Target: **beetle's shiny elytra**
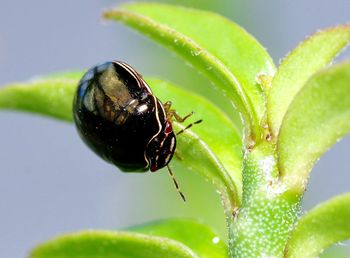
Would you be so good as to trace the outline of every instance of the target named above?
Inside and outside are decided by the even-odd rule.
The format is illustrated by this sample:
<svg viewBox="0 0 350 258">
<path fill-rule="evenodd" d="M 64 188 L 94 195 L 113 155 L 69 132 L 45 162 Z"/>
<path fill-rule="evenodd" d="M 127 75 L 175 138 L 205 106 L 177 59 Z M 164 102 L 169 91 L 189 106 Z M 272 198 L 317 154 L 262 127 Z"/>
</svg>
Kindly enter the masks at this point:
<svg viewBox="0 0 350 258">
<path fill-rule="evenodd" d="M 84 75 L 79 84 L 73 107 L 74 119 L 80 136 L 91 149 L 105 160 L 114 164 L 124 171 L 144 171 L 149 169 L 155 171 L 167 165 L 172 158 L 176 147 L 176 140 L 171 121 L 162 103 L 156 98 L 147 84 L 134 69 L 125 63 L 118 61 L 114 61 L 95 66 Z"/>
</svg>

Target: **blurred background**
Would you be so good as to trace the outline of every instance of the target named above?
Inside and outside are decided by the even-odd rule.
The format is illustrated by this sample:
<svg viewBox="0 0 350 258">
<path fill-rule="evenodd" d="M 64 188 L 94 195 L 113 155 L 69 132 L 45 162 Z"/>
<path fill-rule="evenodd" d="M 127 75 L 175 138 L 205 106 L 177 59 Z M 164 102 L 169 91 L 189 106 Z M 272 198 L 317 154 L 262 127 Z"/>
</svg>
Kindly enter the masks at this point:
<svg viewBox="0 0 350 258">
<path fill-rule="evenodd" d="M 33 246 L 49 238 L 61 233 L 93 228 L 106 229 L 117 229 L 158 219 L 172 217 L 194 217 L 212 225 L 225 238 L 224 218 L 218 197 L 212 188 L 200 178 L 182 171 L 176 171 L 178 180 L 189 201 L 185 204 L 181 201 L 166 173 L 124 174 L 95 156 L 79 139 L 73 125 L 37 116 L 1 110 L 0 115 L 0 257 L 23 258 Z M 100 15 L 103 10 L 124 2 L 115 0 L 55 1 L 36 0 L 26 1 L 0 0 L 0 86 L 11 82 L 26 80 L 34 76 L 60 71 L 84 69 L 103 61 L 114 59 L 127 61 L 143 74 L 160 76 L 187 87 L 200 89 L 207 81 L 175 55 L 119 24 L 102 21 Z M 350 1 L 346 0 L 282 0 L 249 0 L 219 0 L 215 1 L 203 0 L 161 1 L 216 11 L 237 22 L 257 38 L 267 49 L 278 65 L 280 59 L 308 35 L 322 28 L 350 21 Z M 303 205 L 303 210 L 308 210 L 319 202 L 341 193 L 350 190 L 350 167 L 348 159 L 350 137 L 346 137 L 320 160 L 313 171 Z M 337 257 L 350 257 L 348 243 L 337 246 L 340 251 Z M 338 60 L 350 59 L 349 49 L 339 56 Z"/>
</svg>

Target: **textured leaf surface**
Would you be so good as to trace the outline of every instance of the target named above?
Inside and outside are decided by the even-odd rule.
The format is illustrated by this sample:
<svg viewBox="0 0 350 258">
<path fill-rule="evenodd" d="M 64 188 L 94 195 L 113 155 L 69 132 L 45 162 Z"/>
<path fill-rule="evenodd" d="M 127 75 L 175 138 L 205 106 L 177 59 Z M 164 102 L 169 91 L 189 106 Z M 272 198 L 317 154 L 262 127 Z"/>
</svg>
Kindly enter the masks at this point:
<svg viewBox="0 0 350 258">
<path fill-rule="evenodd" d="M 29 258 L 75 258 L 79 257 L 90 258 L 173 258 L 193 258 L 198 257 L 194 252 L 184 245 L 176 241 L 165 238 L 143 235 L 143 234 L 120 232 L 96 231 L 86 231 L 88 232 L 75 233 L 59 237 L 45 243 L 34 249 Z"/>
<path fill-rule="evenodd" d="M 161 4 L 145 3 L 123 5 L 117 9 L 105 12 L 105 18 L 118 20 L 130 26 L 177 53 L 206 75 L 223 90 L 226 95 L 230 97 L 242 114 L 247 124 L 251 126 L 253 133 L 257 134 L 260 130 L 259 124 L 264 114 L 264 94 L 256 79 L 258 74 L 273 75 L 275 70 L 273 62 L 265 50 L 254 38 L 241 28 L 232 22 L 216 14 L 192 9 Z"/>
<path fill-rule="evenodd" d="M 288 185 L 300 192 L 304 189 L 308 174 L 316 160 L 332 145 L 343 136 L 350 131 L 350 63 L 347 62 L 323 71 L 315 75 L 306 85 L 296 97 L 289 109 L 283 121 L 280 134 L 278 141 L 279 161 L 280 170 L 284 179 Z"/>
<path fill-rule="evenodd" d="M 130 229 L 133 231 L 150 235 L 155 236 L 166 237 L 180 242 L 184 244 L 193 250 L 199 257 L 204 258 L 228 258 L 228 248 L 226 243 L 222 240 L 208 227 L 193 220 L 172 219 L 168 220 L 160 221 L 137 227 Z"/>
<path fill-rule="evenodd" d="M 173 101 L 174 108 L 183 116 L 186 115 L 192 111 L 196 112 L 193 119 L 203 119 L 203 123 L 193 127 L 193 131 L 189 130 L 177 137 L 178 142 L 177 147 L 178 156 L 182 158 L 180 164 L 186 164 L 189 168 L 203 176 L 214 184 L 219 191 L 229 199 L 239 204 L 241 192 L 241 162 L 242 158 L 240 134 L 230 120 L 225 114 L 205 99 L 201 97 L 165 82 L 158 79 L 147 79 L 157 97 L 164 101 L 169 100 Z M 25 111 L 29 111 L 69 121 L 72 121 L 72 110 L 73 96 L 79 80 L 82 75 L 81 71 L 76 73 L 59 74 L 32 81 L 28 83 L 14 84 L 4 88 L 0 89 L 0 108 L 13 108 Z M 175 124 L 175 127 L 178 131 L 182 125 Z M 220 160 L 215 156 L 220 156 Z M 232 191 L 236 188 L 236 192 Z"/>
<path fill-rule="evenodd" d="M 286 250 L 286 257 L 295 258 L 303 257 L 304 258 L 312 258 L 316 257 L 326 248 L 332 245 L 350 238 L 350 194 L 348 193 L 337 197 L 319 205 L 303 216 L 292 233 Z"/>
<path fill-rule="evenodd" d="M 333 59 L 350 41 L 350 25 L 342 25 L 322 31 L 315 34 L 302 43 L 286 57 L 279 67 L 273 80 L 267 103 L 268 117 L 270 126 L 274 135 L 277 136 L 284 116 L 286 113 L 289 106 L 296 95 L 312 75 L 330 63 Z"/>
</svg>

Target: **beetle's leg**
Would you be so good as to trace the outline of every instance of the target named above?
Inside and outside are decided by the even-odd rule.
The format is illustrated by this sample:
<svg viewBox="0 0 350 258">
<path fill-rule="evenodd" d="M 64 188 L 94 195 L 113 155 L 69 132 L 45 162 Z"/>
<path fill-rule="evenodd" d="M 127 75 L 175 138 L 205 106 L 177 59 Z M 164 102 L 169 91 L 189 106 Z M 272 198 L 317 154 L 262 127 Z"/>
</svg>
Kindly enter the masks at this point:
<svg viewBox="0 0 350 258">
<path fill-rule="evenodd" d="M 193 115 L 194 112 L 190 112 L 189 114 L 184 117 L 182 117 L 175 111 L 177 110 L 171 109 L 172 103 L 171 101 L 168 101 L 163 104 L 164 111 L 165 110 L 167 117 L 167 119 L 171 121 L 174 117 L 177 122 L 182 123 L 188 118 Z"/>
<path fill-rule="evenodd" d="M 170 101 L 168 101 L 164 103 L 163 106 L 164 109 L 167 114 L 169 112 L 172 105 L 172 102 Z"/>
<path fill-rule="evenodd" d="M 167 119 L 170 120 L 173 118 L 175 118 L 176 121 L 180 123 L 182 123 L 187 119 L 194 114 L 194 112 L 190 112 L 189 114 L 184 117 L 182 117 L 179 115 L 178 114 L 175 110 L 169 110 L 167 113 Z"/>
<path fill-rule="evenodd" d="M 167 168 L 169 175 L 172 179 L 175 187 L 177 191 L 180 195 L 183 201 L 186 202 L 186 199 L 184 195 L 181 191 L 178 183 L 172 171 L 169 166 L 168 164 L 167 167 Z"/>
<path fill-rule="evenodd" d="M 182 123 L 185 121 L 195 113 L 193 111 L 186 115 L 187 116 L 181 117 L 176 111 L 176 110 L 171 109 L 172 102 L 170 101 L 168 101 L 162 105 L 165 111 L 167 116 L 167 120 L 171 121 L 174 118 L 177 122 Z M 202 122 L 201 118 L 200 120 L 194 122 L 188 125 L 183 129 L 179 131 L 176 135 L 178 135 L 182 133 L 186 130 L 193 126 L 195 124 L 201 123 Z"/>
<path fill-rule="evenodd" d="M 175 134 L 178 135 L 182 133 L 193 126 L 193 125 L 198 124 L 202 122 L 202 119 L 198 120 L 188 125 L 184 128 Z"/>
</svg>

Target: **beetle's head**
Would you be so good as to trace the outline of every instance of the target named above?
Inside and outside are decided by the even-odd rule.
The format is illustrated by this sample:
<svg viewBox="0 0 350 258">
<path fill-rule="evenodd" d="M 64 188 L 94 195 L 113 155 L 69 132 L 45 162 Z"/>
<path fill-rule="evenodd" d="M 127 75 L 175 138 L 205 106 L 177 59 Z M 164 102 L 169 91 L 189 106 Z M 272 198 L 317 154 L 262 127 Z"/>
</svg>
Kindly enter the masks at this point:
<svg viewBox="0 0 350 258">
<path fill-rule="evenodd" d="M 160 133 L 151 140 L 147 146 L 145 154 L 147 159 L 149 163 L 150 170 L 153 172 L 162 168 L 166 166 L 170 162 L 175 151 L 176 145 L 176 138 L 172 128 L 171 122 L 167 121 L 166 124 Z"/>
</svg>

